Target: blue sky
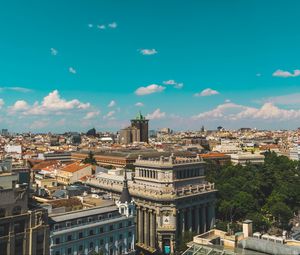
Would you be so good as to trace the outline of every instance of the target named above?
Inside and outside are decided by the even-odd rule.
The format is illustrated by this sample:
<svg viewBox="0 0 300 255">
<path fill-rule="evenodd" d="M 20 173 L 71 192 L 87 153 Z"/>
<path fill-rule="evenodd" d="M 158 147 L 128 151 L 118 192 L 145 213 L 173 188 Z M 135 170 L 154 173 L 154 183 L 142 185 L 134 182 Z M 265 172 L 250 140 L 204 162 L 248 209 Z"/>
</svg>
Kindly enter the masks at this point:
<svg viewBox="0 0 300 255">
<path fill-rule="evenodd" d="M 295 128 L 300 126 L 300 36 L 299 1 L 219 0 L 152 1 L 140 0 L 124 1 L 120 0 L 34 1 L 11 0 L 2 4 L 0 11 L 0 82 L 1 128 L 8 128 L 13 131 L 60 132 L 71 130 L 84 131 L 94 126 L 99 130 L 116 130 L 127 125 L 129 120 L 140 110 L 151 119 L 151 128 L 170 127 L 176 130 L 198 129 L 203 125 L 208 128 L 214 128 L 219 125 L 229 128 L 237 128 L 247 126 L 262 128 Z"/>
</svg>

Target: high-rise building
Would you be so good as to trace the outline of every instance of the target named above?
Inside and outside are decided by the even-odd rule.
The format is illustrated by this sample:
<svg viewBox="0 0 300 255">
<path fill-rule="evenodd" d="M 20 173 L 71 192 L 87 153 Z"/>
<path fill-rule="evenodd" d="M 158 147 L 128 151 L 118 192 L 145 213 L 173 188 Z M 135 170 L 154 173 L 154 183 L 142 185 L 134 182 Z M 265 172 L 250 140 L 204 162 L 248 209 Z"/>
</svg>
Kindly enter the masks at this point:
<svg viewBox="0 0 300 255">
<path fill-rule="evenodd" d="M 136 142 L 144 142 L 148 143 L 148 126 L 149 120 L 148 120 L 139 112 L 135 119 L 131 119 L 131 126 L 125 128 L 120 131 L 120 140 L 119 138 L 120 143 L 124 144 L 128 144 Z"/>
<path fill-rule="evenodd" d="M 131 127 L 134 127 L 138 129 L 140 142 L 148 142 L 148 124 L 149 120 L 147 120 L 139 111 L 139 113 L 136 118 L 131 120 Z"/>
</svg>

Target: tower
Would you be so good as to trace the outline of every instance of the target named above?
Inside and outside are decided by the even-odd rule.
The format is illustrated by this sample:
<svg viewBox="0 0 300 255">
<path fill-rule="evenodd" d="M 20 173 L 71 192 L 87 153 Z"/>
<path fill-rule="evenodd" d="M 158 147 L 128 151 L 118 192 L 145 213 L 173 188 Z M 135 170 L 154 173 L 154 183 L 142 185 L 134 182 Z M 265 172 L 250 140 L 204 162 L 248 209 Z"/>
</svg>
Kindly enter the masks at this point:
<svg viewBox="0 0 300 255">
<path fill-rule="evenodd" d="M 127 217 L 136 215 L 135 214 L 135 206 L 134 201 L 131 196 L 129 192 L 128 186 L 127 173 L 125 168 L 125 173 L 124 177 L 123 186 L 122 192 L 120 198 L 116 203 L 117 207 L 119 208 L 119 212 L 123 215 L 124 215 Z"/>
<path fill-rule="evenodd" d="M 132 128 L 136 128 L 138 132 L 138 135 L 136 136 L 138 140 L 137 142 L 147 142 L 148 144 L 148 124 L 149 120 L 148 120 L 139 112 L 135 119 L 132 119 L 131 122 L 131 126 Z"/>
</svg>

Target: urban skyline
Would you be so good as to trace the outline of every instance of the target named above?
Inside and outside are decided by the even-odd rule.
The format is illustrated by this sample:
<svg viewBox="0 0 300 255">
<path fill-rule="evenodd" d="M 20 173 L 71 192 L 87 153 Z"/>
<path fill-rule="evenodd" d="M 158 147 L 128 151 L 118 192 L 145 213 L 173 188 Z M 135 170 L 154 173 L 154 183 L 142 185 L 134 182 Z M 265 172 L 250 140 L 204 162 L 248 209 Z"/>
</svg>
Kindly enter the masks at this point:
<svg viewBox="0 0 300 255">
<path fill-rule="evenodd" d="M 300 52 L 297 31 L 300 22 L 297 18 L 298 1 L 277 1 L 273 5 L 259 1 L 189 1 L 184 3 L 180 1 L 149 2 L 145 1 L 87 1 L 79 1 L 70 5 L 66 0 L 55 4 L 51 1 L 38 2 L 33 0 L 25 2 L 15 0 L 4 4 L 0 11 L 0 25 L 2 33 L 0 52 L 1 59 L 0 98 L 2 127 L 17 132 L 23 131 L 44 132 L 62 132 L 71 130 L 84 131 L 92 127 L 102 131 L 106 130 L 115 131 L 128 125 L 128 120 L 140 110 L 151 120 L 151 129 L 167 126 L 175 130 L 196 130 L 203 125 L 210 129 L 220 125 L 226 128 L 253 127 L 265 129 L 294 129 L 299 126 L 300 106 L 299 94 L 300 69 L 298 61 Z"/>
</svg>

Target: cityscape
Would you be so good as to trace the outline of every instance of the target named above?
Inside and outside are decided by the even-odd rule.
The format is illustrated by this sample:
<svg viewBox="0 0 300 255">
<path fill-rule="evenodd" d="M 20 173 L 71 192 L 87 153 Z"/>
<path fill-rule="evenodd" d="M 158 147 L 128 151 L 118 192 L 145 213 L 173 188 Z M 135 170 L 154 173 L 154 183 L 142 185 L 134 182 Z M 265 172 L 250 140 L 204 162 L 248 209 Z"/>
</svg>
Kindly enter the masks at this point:
<svg viewBox="0 0 300 255">
<path fill-rule="evenodd" d="M 12 0 L 2 4 L 0 19 L 1 38 L 0 51 L 0 255 L 277 255 L 300 255 L 300 63 L 300 38 L 298 34 L 300 2 L 296 0 L 277 1 L 195 0 L 152 1 L 144 0 L 96 0 L 60 1 Z"/>
</svg>

